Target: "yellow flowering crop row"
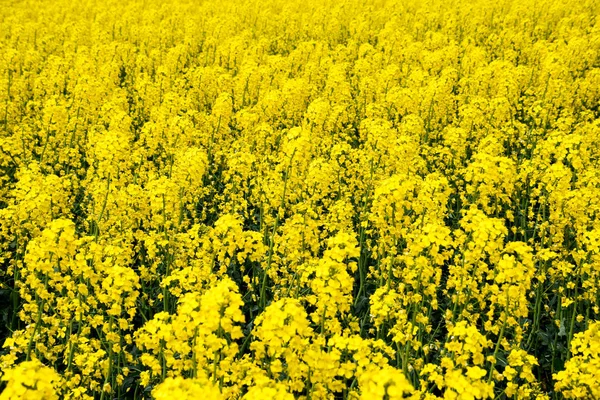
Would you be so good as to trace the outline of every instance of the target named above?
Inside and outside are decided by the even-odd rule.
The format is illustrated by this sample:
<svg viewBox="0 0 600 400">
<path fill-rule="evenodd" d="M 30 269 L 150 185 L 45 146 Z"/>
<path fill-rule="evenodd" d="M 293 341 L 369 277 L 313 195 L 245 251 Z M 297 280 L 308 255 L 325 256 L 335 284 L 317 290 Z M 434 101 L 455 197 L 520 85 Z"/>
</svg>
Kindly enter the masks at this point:
<svg viewBox="0 0 600 400">
<path fill-rule="evenodd" d="M 11 399 L 506 399 L 600 399 L 600 2 L 593 0 L 237 0 L 7 1 L 0 4 L 0 400 Z"/>
</svg>

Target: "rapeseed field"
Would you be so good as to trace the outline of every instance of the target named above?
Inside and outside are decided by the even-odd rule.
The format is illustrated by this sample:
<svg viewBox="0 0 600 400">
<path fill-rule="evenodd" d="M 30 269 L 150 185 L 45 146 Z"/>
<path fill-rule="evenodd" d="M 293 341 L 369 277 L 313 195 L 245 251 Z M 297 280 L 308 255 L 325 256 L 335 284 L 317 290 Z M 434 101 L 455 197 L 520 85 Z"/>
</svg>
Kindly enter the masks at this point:
<svg viewBox="0 0 600 400">
<path fill-rule="evenodd" d="M 600 399 L 600 2 L 593 0 L 167 0 L 0 0 L 0 399 L 245 399 L 383 399 Z"/>
</svg>

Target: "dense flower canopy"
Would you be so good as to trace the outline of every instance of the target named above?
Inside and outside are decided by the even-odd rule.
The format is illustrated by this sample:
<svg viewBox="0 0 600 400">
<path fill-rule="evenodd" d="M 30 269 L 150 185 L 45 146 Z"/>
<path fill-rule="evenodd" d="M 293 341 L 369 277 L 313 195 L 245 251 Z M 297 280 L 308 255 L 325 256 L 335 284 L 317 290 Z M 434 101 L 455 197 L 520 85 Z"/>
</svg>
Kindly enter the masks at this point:
<svg viewBox="0 0 600 400">
<path fill-rule="evenodd" d="M 217 1 L 159 0 L 3 1 L 0 11 L 0 399 L 496 399 L 600 398 L 600 2 L 593 0 L 223 0 Z"/>
</svg>

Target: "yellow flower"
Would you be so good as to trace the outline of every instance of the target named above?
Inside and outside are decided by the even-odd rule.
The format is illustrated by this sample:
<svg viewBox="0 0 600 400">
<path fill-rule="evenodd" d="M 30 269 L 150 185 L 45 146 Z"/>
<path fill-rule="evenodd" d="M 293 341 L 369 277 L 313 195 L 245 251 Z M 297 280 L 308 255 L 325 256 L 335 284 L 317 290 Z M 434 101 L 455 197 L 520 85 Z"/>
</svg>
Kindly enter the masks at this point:
<svg viewBox="0 0 600 400">
<path fill-rule="evenodd" d="M 39 399 L 46 400 L 59 399 L 59 394 L 63 391 L 61 390 L 62 378 L 54 369 L 45 366 L 38 360 L 25 361 L 10 369 L 4 371 L 1 380 L 6 382 L 6 386 L 0 395 L 0 399 L 4 400 L 15 399 Z"/>
</svg>

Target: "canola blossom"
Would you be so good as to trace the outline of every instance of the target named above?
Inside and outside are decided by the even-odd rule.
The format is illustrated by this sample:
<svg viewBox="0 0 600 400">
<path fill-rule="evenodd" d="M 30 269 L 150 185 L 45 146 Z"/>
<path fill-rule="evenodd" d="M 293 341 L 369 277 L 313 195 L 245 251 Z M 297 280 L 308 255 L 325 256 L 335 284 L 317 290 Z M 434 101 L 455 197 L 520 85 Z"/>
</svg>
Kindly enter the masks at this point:
<svg viewBox="0 0 600 400">
<path fill-rule="evenodd" d="M 380 399 L 599 399 L 600 393 L 600 2 L 593 0 L 248 0 L 193 1 L 189 0 L 56 1 L 24 0 L 0 2 L 0 400 L 19 399 L 285 399 Z"/>
</svg>

